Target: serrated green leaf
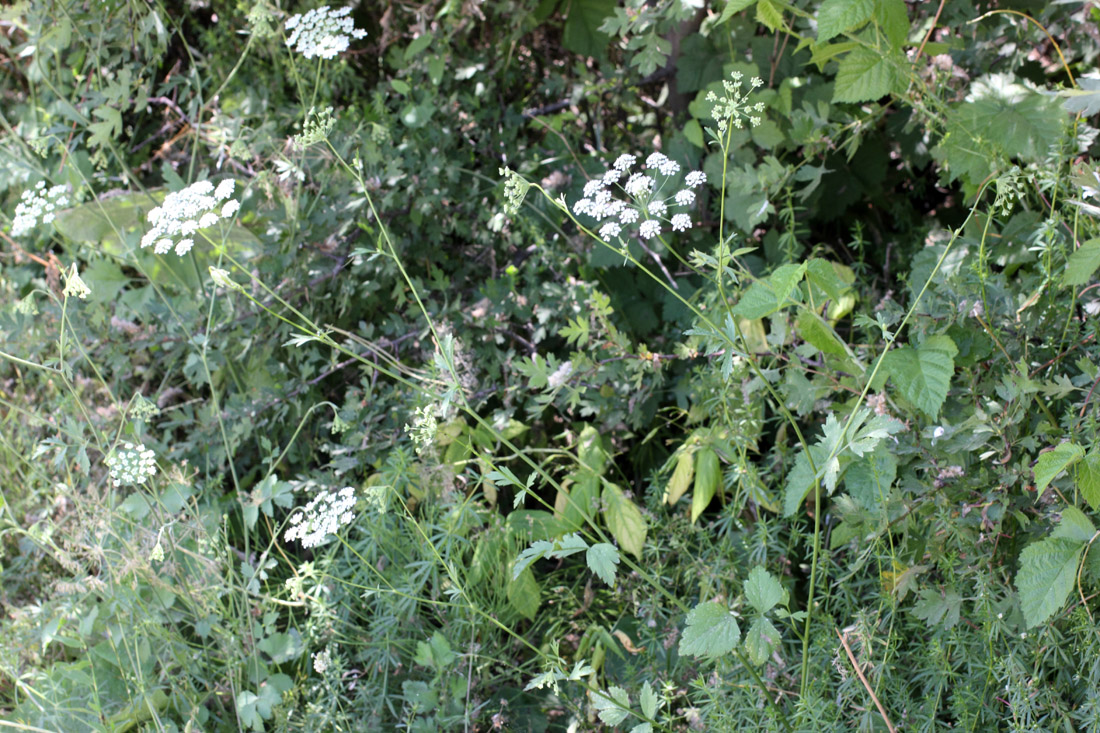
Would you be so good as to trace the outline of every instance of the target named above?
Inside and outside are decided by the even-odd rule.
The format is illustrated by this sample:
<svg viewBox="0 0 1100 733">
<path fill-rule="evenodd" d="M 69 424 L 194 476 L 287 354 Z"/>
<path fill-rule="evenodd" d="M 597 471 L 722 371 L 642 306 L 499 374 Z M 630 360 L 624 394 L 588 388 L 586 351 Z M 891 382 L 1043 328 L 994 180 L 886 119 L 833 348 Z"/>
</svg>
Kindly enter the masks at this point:
<svg viewBox="0 0 1100 733">
<path fill-rule="evenodd" d="M 630 733 L 652 733 L 652 727 L 650 723 L 646 722 L 637 725 L 630 729 Z"/>
<path fill-rule="evenodd" d="M 1096 532 L 1094 525 L 1082 511 L 1072 506 L 1068 506 L 1063 509 L 1061 519 L 1056 529 L 1052 532 L 1051 537 L 1061 537 L 1087 543 L 1092 539 Z"/>
<path fill-rule="evenodd" d="M 854 41 L 847 41 L 833 44 L 828 44 L 821 42 L 813 45 L 811 58 L 810 61 L 817 66 L 819 70 L 822 70 L 827 62 L 839 55 L 847 53 L 858 47 L 860 44 Z"/>
<path fill-rule="evenodd" d="M 757 0 L 728 0 L 716 24 L 721 24 L 737 13 L 751 6 Z"/>
<path fill-rule="evenodd" d="M 744 584 L 744 588 L 746 599 L 761 615 L 765 614 L 778 604 L 786 605 L 788 601 L 788 593 L 776 579 L 763 566 L 755 566 L 750 573 Z"/>
<path fill-rule="evenodd" d="M 1078 540 L 1062 537 L 1056 538 L 1052 537 L 1032 544 L 1024 549 L 1020 557 L 1020 566 L 1015 582 L 1018 590 L 1021 607 L 1027 627 L 1032 627 L 1042 623 L 1063 607 L 1074 586 L 1079 562 L 1085 543 Z"/>
<path fill-rule="evenodd" d="M 852 463 L 845 472 L 844 483 L 847 491 L 856 502 L 865 509 L 874 510 L 886 501 L 892 484 L 897 474 L 897 458 L 884 446 L 880 446 L 874 453 Z"/>
<path fill-rule="evenodd" d="M 963 599 L 957 591 L 949 590 L 942 593 L 938 590 L 930 588 L 924 588 L 919 592 L 917 601 L 912 610 L 913 615 L 926 621 L 929 628 L 936 626 L 942 622 L 945 629 L 950 629 L 957 624 L 961 616 L 961 607 Z"/>
<path fill-rule="evenodd" d="M 613 545 L 606 543 L 599 543 L 592 546 L 587 550 L 586 561 L 589 568 L 607 585 L 613 586 L 620 558 L 619 552 Z"/>
<path fill-rule="evenodd" d="M 641 559 L 647 531 L 647 524 L 640 510 L 635 503 L 626 497 L 618 486 L 608 483 L 604 487 L 602 494 L 607 525 L 612 534 L 623 549 Z"/>
<path fill-rule="evenodd" d="M 766 662 L 778 646 L 782 636 L 768 618 L 760 616 L 755 618 L 746 635 L 744 643 L 744 649 L 749 659 L 753 664 L 761 665 Z"/>
<path fill-rule="evenodd" d="M 677 464 L 666 488 L 664 499 L 669 506 L 674 505 L 683 495 L 691 485 L 694 474 L 694 452 L 691 448 L 683 447 L 677 459 Z"/>
<path fill-rule="evenodd" d="M 831 327 L 827 324 L 816 314 L 807 310 L 802 310 L 799 314 L 797 325 L 798 333 L 805 341 L 824 353 L 846 358 L 847 353 L 843 343 Z"/>
<path fill-rule="evenodd" d="M 1100 113 L 1100 79 L 1082 77 L 1077 79 L 1079 88 L 1062 90 L 1056 92 L 1057 96 L 1064 98 L 1063 109 L 1072 114 L 1080 113 L 1087 118 Z"/>
<path fill-rule="evenodd" d="M 1093 450 L 1077 465 L 1076 482 L 1082 496 L 1094 511 L 1100 508 L 1100 454 Z"/>
<path fill-rule="evenodd" d="M 1041 454 L 1038 458 L 1034 470 L 1037 491 L 1041 493 L 1055 477 L 1075 464 L 1084 456 L 1085 450 L 1080 446 L 1071 442 L 1066 442 L 1058 445 L 1054 449 Z"/>
<path fill-rule="evenodd" d="M 617 726 L 629 715 L 629 697 L 626 691 L 619 687 L 613 685 L 605 692 L 592 692 L 593 705 L 597 710 L 600 720 L 608 725 Z"/>
<path fill-rule="evenodd" d="M 796 457 L 795 463 L 789 472 L 785 483 L 783 516 L 788 517 L 795 514 L 810 491 L 814 484 L 815 474 L 804 451 L 800 451 Z M 828 455 L 819 445 L 811 445 L 810 450 L 816 466 L 820 469 Z"/>
<path fill-rule="evenodd" d="M 679 654 L 713 659 L 724 655 L 735 649 L 740 640 L 741 633 L 736 620 L 725 604 L 714 602 L 705 602 L 698 605 L 688 613 L 686 626 L 679 644 Z"/>
<path fill-rule="evenodd" d="M 695 456 L 695 471 L 691 513 L 691 522 L 695 522 L 709 504 L 720 486 L 722 473 L 719 458 L 713 449 L 709 447 L 702 447 Z"/>
<path fill-rule="evenodd" d="M 854 50 L 839 63 L 834 88 L 833 103 L 847 102 L 851 103 L 875 101 L 893 92 L 903 91 L 903 78 L 900 70 L 905 62 L 905 57 L 896 51 L 884 55 L 865 47 Z"/>
<path fill-rule="evenodd" d="M 1100 266 L 1100 238 L 1094 238 L 1085 242 L 1075 251 L 1069 257 L 1063 277 L 1063 284 L 1070 286 L 1079 286 L 1089 282 L 1095 272 Z"/>
<path fill-rule="evenodd" d="M 909 18 L 904 0 L 875 0 L 874 20 L 886 37 L 889 44 L 893 49 L 901 49 L 907 38 L 909 30 Z"/>
<path fill-rule="evenodd" d="M 789 264 L 780 266 L 769 276 L 752 284 L 732 310 L 733 314 L 750 320 L 762 318 L 778 310 L 787 304 L 788 298 L 806 271 L 806 263 L 797 265 Z"/>
<path fill-rule="evenodd" d="M 613 15 L 616 4 L 615 0 L 572 0 L 569 5 L 563 30 L 562 43 L 565 48 L 575 53 L 586 56 L 597 56 L 602 54 L 610 40 L 610 36 L 599 30 L 605 19 Z"/>
<path fill-rule="evenodd" d="M 817 13 L 818 41 L 824 42 L 846 31 L 856 29 L 864 24 L 872 18 L 875 8 L 875 0 L 824 0 Z"/>
<path fill-rule="evenodd" d="M 956 345 L 947 335 L 932 335 L 917 348 L 906 346 L 887 353 L 883 364 L 901 393 L 916 407 L 935 420 L 947 395 L 954 370 L 953 358 L 958 352 Z"/>
<path fill-rule="evenodd" d="M 642 711 L 645 717 L 653 719 L 656 716 L 660 701 L 648 680 L 643 684 L 640 694 L 640 703 Z"/>
<path fill-rule="evenodd" d="M 785 27 L 782 16 L 782 10 L 775 5 L 771 0 L 758 0 L 756 11 L 756 20 L 773 32 Z"/>
</svg>

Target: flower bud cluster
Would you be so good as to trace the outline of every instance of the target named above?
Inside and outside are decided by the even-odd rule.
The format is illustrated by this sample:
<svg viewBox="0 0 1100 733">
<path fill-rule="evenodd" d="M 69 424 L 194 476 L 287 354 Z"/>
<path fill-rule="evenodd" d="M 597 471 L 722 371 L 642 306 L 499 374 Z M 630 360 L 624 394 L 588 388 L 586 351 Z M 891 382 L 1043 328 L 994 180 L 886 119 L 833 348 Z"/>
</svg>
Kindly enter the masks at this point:
<svg viewBox="0 0 1100 733">
<path fill-rule="evenodd" d="M 731 81 L 723 80 L 724 95 L 720 97 L 712 91 L 707 93 L 705 97 L 706 101 L 716 103 L 711 112 L 712 118 L 716 120 L 718 130 L 724 134 L 731 122 L 735 128 L 743 128 L 745 118 L 753 128 L 762 122 L 760 115 L 764 108 L 763 103 L 747 104 L 748 96 L 755 89 L 763 85 L 762 79 L 754 76 L 750 81 L 750 89 L 742 94 L 743 76 L 740 72 L 735 71 L 731 73 Z"/>
<path fill-rule="evenodd" d="M 317 57 L 331 59 L 348 49 L 351 38 L 359 39 L 366 35 L 366 31 L 354 28 L 354 20 L 350 17 L 351 7 L 335 9 L 319 7 L 302 14 L 295 15 L 286 22 L 285 27 L 290 34 L 285 43 L 288 47 L 309 59 Z"/>
<path fill-rule="evenodd" d="M 324 544 L 332 534 L 336 533 L 340 527 L 351 523 L 355 517 L 353 510 L 356 504 L 355 489 L 351 487 L 345 487 L 337 491 L 323 491 L 302 508 L 291 515 L 290 520 L 291 525 L 284 535 L 285 541 L 289 543 L 299 539 L 303 548 L 315 547 Z"/>
<path fill-rule="evenodd" d="M 47 189 L 44 181 L 39 181 L 34 188 L 23 191 L 20 202 L 16 206 L 11 232 L 11 236 L 16 237 L 24 236 L 34 230 L 40 221 L 45 224 L 52 222 L 58 209 L 68 205 L 69 200 L 66 194 L 68 189 L 67 185 L 56 185 Z"/>
<path fill-rule="evenodd" d="M 174 247 L 177 255 L 182 256 L 188 253 L 194 244 L 193 236 L 198 230 L 213 227 L 222 219 L 232 219 L 240 209 L 239 201 L 231 198 L 235 185 L 234 179 L 225 179 L 215 188 L 211 182 L 205 180 L 196 182 L 184 189 L 168 194 L 162 204 L 149 212 L 147 219 L 154 226 L 142 239 L 141 244 L 143 248 L 153 245 L 156 254 L 164 254 Z M 220 211 L 215 211 L 220 205 Z"/>
<path fill-rule="evenodd" d="M 639 157 L 629 154 L 619 156 L 610 170 L 585 185 L 583 198 L 574 204 L 573 210 L 576 215 L 587 215 L 602 223 L 599 232 L 600 238 L 606 241 L 635 234 L 645 239 L 661 235 L 663 222 L 669 224 L 673 231 L 684 231 L 692 227 L 691 215 L 683 212 L 671 213 L 673 207 L 687 208 L 695 203 L 695 193 L 691 190 L 705 182 L 705 174 L 698 171 L 688 172 L 684 179 L 684 188 L 667 197 L 661 195 L 662 191 L 681 171 L 680 165 L 661 153 L 654 153 L 647 157 L 643 172 L 631 172 Z M 615 189 L 621 190 L 627 198 L 616 198 Z"/>
<path fill-rule="evenodd" d="M 133 485 L 143 484 L 148 479 L 156 474 L 155 454 L 152 450 L 146 449 L 144 444 L 123 443 L 123 448 L 114 452 L 105 459 L 104 463 L 109 467 L 114 486 Z"/>
</svg>

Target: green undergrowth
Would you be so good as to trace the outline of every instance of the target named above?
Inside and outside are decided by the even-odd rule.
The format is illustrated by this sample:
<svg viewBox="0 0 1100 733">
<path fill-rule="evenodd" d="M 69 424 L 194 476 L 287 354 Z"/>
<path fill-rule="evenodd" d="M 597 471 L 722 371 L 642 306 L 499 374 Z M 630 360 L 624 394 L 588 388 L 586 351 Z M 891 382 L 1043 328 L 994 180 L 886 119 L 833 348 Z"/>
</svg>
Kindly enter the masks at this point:
<svg viewBox="0 0 1100 733">
<path fill-rule="evenodd" d="M 906 3 L 901 0 L 716 0 L 362 4 L 344 9 L 264 3 L 26 0 L 0 8 L 0 717 L 0 727 L 29 731 L 282 731 L 1095 730 L 1100 728 L 1100 479 L 1098 330 L 1100 250 L 1096 9 L 1088 3 Z"/>
</svg>

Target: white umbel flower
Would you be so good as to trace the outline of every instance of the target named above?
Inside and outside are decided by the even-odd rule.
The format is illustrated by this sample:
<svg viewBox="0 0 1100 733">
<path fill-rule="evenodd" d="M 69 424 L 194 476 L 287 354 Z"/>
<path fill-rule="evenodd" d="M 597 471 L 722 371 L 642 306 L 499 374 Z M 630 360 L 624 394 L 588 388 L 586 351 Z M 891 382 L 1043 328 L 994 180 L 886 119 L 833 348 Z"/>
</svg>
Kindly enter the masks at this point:
<svg viewBox="0 0 1100 733">
<path fill-rule="evenodd" d="M 16 206 L 11 232 L 11 236 L 16 237 L 24 236 L 34 230 L 40 222 L 44 224 L 52 222 L 58 209 L 68 205 L 67 186 L 63 185 L 54 186 L 47 189 L 44 181 L 39 181 L 33 188 L 23 191 L 20 202 Z"/>
<path fill-rule="evenodd" d="M 299 540 L 304 548 L 316 547 L 323 544 L 344 525 L 351 523 L 355 517 L 353 510 L 356 504 L 355 489 L 351 487 L 345 487 L 337 491 L 325 491 L 315 497 L 303 508 L 295 512 L 290 518 L 291 526 L 284 535 L 285 542 Z"/>
<path fill-rule="evenodd" d="M 121 450 L 117 450 L 107 457 L 104 462 L 110 468 L 110 476 L 115 486 L 143 484 L 146 480 L 156 474 L 155 453 L 143 445 L 126 442 Z"/>
<path fill-rule="evenodd" d="M 350 7 L 336 9 L 321 7 L 292 17 L 287 21 L 285 27 L 290 34 L 286 41 L 287 46 L 307 59 L 316 58 L 332 59 L 349 48 L 351 38 L 360 39 L 366 35 L 366 31 L 355 28 L 353 19 L 349 17 L 351 11 Z"/>
<path fill-rule="evenodd" d="M 686 214 L 681 213 L 673 216 L 671 220 L 671 226 L 674 231 L 685 231 L 690 228 L 691 228 L 692 224 L 690 217 Z"/>
<path fill-rule="evenodd" d="M 660 234 L 660 224 L 658 221 L 650 219 L 642 223 L 639 228 L 639 235 L 646 239 L 649 239 Z"/>
<path fill-rule="evenodd" d="M 165 254 L 174 248 L 177 254 L 183 257 L 194 245 L 193 235 L 198 231 L 215 225 L 222 218 L 231 218 L 240 208 L 239 201 L 230 198 L 236 184 L 231 178 L 220 182 L 216 189 L 210 181 L 198 181 L 184 189 L 168 194 L 161 205 L 150 211 L 146 219 L 153 226 L 141 239 L 142 248 L 153 246 L 156 254 Z M 220 217 L 216 210 L 220 203 L 221 207 Z"/>
</svg>

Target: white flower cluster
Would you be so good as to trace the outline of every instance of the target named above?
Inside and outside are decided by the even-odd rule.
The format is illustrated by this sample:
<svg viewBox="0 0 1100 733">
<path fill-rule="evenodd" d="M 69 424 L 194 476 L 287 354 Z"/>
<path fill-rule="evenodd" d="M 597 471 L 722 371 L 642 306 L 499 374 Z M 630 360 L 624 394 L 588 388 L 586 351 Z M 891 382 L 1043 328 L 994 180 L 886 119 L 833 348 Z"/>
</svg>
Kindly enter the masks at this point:
<svg viewBox="0 0 1100 733">
<path fill-rule="evenodd" d="M 66 206 L 69 202 L 66 185 L 57 185 L 46 189 L 45 181 L 39 181 L 34 188 L 23 191 L 20 202 L 16 207 L 11 232 L 12 237 L 21 237 L 32 231 L 40 223 L 49 223 L 53 221 L 57 209 Z"/>
<path fill-rule="evenodd" d="M 711 112 L 712 118 L 716 120 L 717 126 L 720 132 L 725 133 L 730 122 L 737 128 L 742 128 L 744 124 L 744 119 L 748 119 L 751 126 L 758 126 L 762 121 L 759 115 L 764 109 L 763 103 L 747 104 L 748 96 L 755 89 L 763 85 L 763 81 L 758 77 L 753 77 L 750 81 L 750 89 L 742 94 L 743 76 L 740 72 L 735 71 L 731 73 L 732 81 L 724 80 L 722 82 L 725 93 L 721 98 L 712 91 L 705 95 L 706 101 L 716 103 Z"/>
<path fill-rule="evenodd" d="M 325 649 L 312 655 L 313 661 L 313 666 L 316 672 L 323 675 L 332 663 L 331 651 L 327 646 Z"/>
<path fill-rule="evenodd" d="M 287 543 L 298 540 L 304 548 L 319 546 L 327 541 L 330 535 L 338 531 L 341 526 L 351 523 L 355 517 L 353 510 L 356 503 L 355 490 L 351 487 L 345 487 L 337 491 L 323 492 L 310 501 L 305 507 L 292 514 L 290 518 L 291 527 L 286 531 L 284 538 Z"/>
<path fill-rule="evenodd" d="M 630 172 L 638 159 L 636 155 L 625 154 L 618 157 L 612 168 L 599 178 L 589 181 L 584 188 L 584 198 L 575 203 L 573 209 L 577 215 L 587 215 L 603 223 L 599 230 L 599 237 L 605 241 L 631 234 L 630 228 L 637 224 L 636 234 L 646 240 L 661 235 L 663 221 L 668 221 L 673 231 L 684 231 L 692 227 L 691 216 L 682 212 L 669 215 L 670 206 L 689 207 L 695 203 L 695 193 L 691 190 L 705 182 L 705 173 L 691 170 L 684 178 L 684 188 L 667 197 L 661 197 L 661 191 L 681 170 L 680 165 L 661 153 L 652 153 L 645 161 L 646 172 Z M 612 186 L 619 188 L 627 195 L 627 200 L 616 198 Z M 660 175 L 660 184 L 656 178 L 656 174 Z"/>
<path fill-rule="evenodd" d="M 144 445 L 127 442 L 123 444 L 123 449 L 114 452 L 103 461 L 110 468 L 110 475 L 115 486 L 143 484 L 146 480 L 156 474 L 155 454 L 152 450 L 146 449 Z"/>
<path fill-rule="evenodd" d="M 215 188 L 211 182 L 205 180 L 194 183 L 182 190 L 168 194 L 161 205 L 150 211 L 147 218 L 153 228 L 145 234 L 141 242 L 143 248 L 153 245 L 156 254 L 164 254 L 174 247 L 177 255 L 184 256 L 194 245 L 193 235 L 199 230 L 214 226 L 222 219 L 232 219 L 240 209 L 239 201 L 231 198 L 236 182 L 232 179 L 225 179 Z M 220 212 L 214 212 L 220 206 Z"/>
<path fill-rule="evenodd" d="M 67 297 L 76 297 L 80 299 L 86 299 L 91 293 L 90 289 L 80 276 L 75 262 L 66 274 L 66 283 L 62 294 Z"/>
<path fill-rule="evenodd" d="M 320 7 L 292 17 L 287 21 L 285 27 L 290 33 L 285 44 L 308 59 L 317 57 L 331 59 L 348 49 L 351 37 L 358 39 L 366 36 L 366 31 L 354 28 L 354 21 L 349 16 L 352 8 L 346 7 L 335 10 L 327 7 Z"/>
</svg>

